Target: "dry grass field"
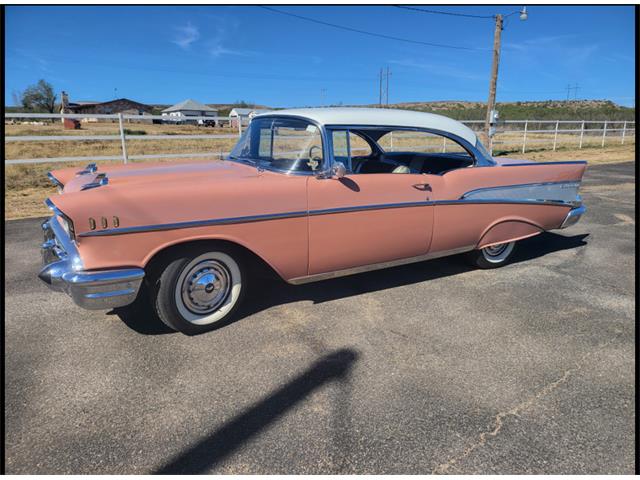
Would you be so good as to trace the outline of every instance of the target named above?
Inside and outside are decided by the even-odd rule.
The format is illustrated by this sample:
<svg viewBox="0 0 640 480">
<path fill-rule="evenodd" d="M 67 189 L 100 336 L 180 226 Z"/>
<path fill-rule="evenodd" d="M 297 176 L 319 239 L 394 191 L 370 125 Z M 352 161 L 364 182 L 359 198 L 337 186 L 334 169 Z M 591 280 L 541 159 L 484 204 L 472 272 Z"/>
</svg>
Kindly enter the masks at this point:
<svg viewBox="0 0 640 480">
<path fill-rule="evenodd" d="M 593 164 L 626 161 L 635 159 L 635 138 L 631 136 L 625 139 L 625 145 L 620 144 L 620 137 L 607 138 L 606 146 L 601 148 L 601 135 L 584 135 L 582 149 L 577 149 L 579 137 L 575 135 L 559 134 L 557 140 L 557 151 L 552 151 L 554 134 L 528 134 L 527 139 L 527 152 L 522 155 L 522 133 L 501 133 L 494 139 L 494 155 L 515 158 L 524 158 L 539 161 L 553 161 L 583 159 Z M 219 158 L 221 152 L 228 152 L 236 142 L 236 138 L 220 139 L 189 139 L 135 140 L 136 135 L 171 134 L 236 134 L 236 129 L 211 128 L 183 125 L 126 124 L 128 129 L 127 150 L 129 155 L 192 153 L 211 153 L 211 158 L 196 159 L 182 158 L 152 161 L 182 162 L 209 161 Z M 46 177 L 47 171 L 72 166 L 84 166 L 88 160 L 76 162 L 11 165 L 5 165 L 5 219 L 23 218 L 48 215 L 42 200 L 56 192 Z M 92 156 L 121 155 L 120 141 L 14 141 L 5 143 L 5 159 L 46 158 L 74 156 Z M 119 135 L 118 125 L 111 123 L 82 123 L 82 130 L 63 130 L 59 124 L 39 125 L 5 125 L 6 136 L 37 135 Z M 444 143 L 440 137 L 418 137 L 414 134 L 400 134 L 393 137 L 393 147 L 389 139 L 383 139 L 383 147 L 390 150 L 398 150 L 418 144 L 427 147 L 420 150 L 437 151 L 458 151 L 451 142 Z M 103 169 L 121 162 L 99 162 Z M 352 142 L 352 148 L 365 148 L 364 142 Z"/>
</svg>

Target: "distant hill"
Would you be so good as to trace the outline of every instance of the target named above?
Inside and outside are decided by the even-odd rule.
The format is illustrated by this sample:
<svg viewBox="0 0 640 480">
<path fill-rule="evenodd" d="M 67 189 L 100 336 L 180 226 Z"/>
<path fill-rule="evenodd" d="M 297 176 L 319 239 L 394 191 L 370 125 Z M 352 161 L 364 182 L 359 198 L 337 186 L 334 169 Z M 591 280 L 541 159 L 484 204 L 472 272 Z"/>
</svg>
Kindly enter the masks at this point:
<svg viewBox="0 0 640 480">
<path fill-rule="evenodd" d="M 524 120 L 528 119 L 545 120 L 590 120 L 631 121 L 635 120 L 635 108 L 620 106 L 609 100 L 575 100 L 569 101 L 547 100 L 543 101 L 504 102 L 496 104 L 502 120 Z M 484 120 L 486 112 L 486 104 L 482 102 L 452 101 L 406 102 L 391 104 L 385 107 L 420 111 L 441 114 L 459 120 Z M 268 106 L 245 102 L 237 103 L 206 104 L 217 109 L 220 116 L 228 116 L 230 110 L 236 107 L 268 109 L 273 108 Z M 170 104 L 154 104 L 154 114 L 158 114 Z M 13 106 L 5 106 L 5 112 L 20 112 L 22 108 Z M 358 106 L 378 107 L 374 105 L 351 105 Z"/>
<path fill-rule="evenodd" d="M 568 101 L 548 100 L 542 101 L 508 102 L 497 103 L 497 108 L 501 120 L 524 120 L 529 119 L 548 120 L 635 120 L 635 108 L 620 106 L 608 100 L 580 100 Z M 486 103 L 480 102 L 450 101 L 437 101 L 435 102 L 406 102 L 388 105 L 388 108 L 396 108 L 421 111 L 440 114 L 459 120 L 484 120 L 486 113 Z"/>
</svg>

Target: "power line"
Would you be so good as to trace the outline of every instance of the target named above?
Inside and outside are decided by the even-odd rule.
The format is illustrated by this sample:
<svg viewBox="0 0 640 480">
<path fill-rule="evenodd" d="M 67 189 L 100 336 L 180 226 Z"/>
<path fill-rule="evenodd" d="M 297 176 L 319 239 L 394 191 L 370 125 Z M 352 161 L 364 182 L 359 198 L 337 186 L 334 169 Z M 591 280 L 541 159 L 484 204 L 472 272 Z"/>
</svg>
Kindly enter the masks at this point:
<svg viewBox="0 0 640 480">
<path fill-rule="evenodd" d="M 259 7 L 278 14 L 289 16 L 300 19 L 319 24 L 352 32 L 381 38 L 409 43 L 435 47 L 462 50 L 476 51 L 479 50 L 487 50 L 478 48 L 449 45 L 426 42 L 408 39 L 382 34 L 375 33 L 350 27 L 331 23 L 287 12 L 270 7 L 264 6 L 259 6 Z"/>
<path fill-rule="evenodd" d="M 492 15 L 481 15 L 465 14 L 450 12 L 439 11 L 419 8 L 406 6 L 402 6 L 396 5 L 395 7 L 397 8 L 416 11 L 425 13 L 446 15 L 464 17 L 486 19 L 492 19 L 496 16 Z"/>
</svg>

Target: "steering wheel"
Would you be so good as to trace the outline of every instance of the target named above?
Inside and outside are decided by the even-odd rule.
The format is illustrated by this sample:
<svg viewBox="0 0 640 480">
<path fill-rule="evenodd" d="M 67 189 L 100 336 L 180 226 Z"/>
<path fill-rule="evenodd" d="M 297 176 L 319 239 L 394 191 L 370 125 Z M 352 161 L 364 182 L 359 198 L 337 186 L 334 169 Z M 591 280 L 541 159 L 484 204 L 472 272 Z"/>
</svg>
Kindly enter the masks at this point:
<svg viewBox="0 0 640 480">
<path fill-rule="evenodd" d="M 319 165 L 322 159 L 320 155 L 321 153 L 321 147 L 317 145 L 312 145 L 309 149 L 308 154 L 309 160 L 307 164 L 314 172 Z M 318 153 L 314 152 L 318 149 Z"/>
</svg>

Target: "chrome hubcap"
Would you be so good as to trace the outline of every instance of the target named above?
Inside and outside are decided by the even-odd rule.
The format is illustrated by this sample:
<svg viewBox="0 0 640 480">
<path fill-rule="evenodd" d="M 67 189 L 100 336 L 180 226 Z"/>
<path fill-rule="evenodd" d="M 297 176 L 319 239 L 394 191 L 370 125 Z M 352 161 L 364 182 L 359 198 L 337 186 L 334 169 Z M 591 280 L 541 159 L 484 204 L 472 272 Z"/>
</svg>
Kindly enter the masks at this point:
<svg viewBox="0 0 640 480">
<path fill-rule="evenodd" d="M 226 265 L 218 260 L 206 260 L 197 264 L 190 269 L 185 276 L 181 286 L 181 295 L 185 307 L 195 314 L 202 315 L 208 314 L 216 310 L 223 305 L 229 295 L 231 288 L 231 275 Z"/>
<path fill-rule="evenodd" d="M 509 245 L 508 243 L 503 243 L 505 244 L 500 244 L 488 247 L 487 246 L 484 250 L 487 255 L 493 257 L 498 256 L 504 252 Z"/>
</svg>

